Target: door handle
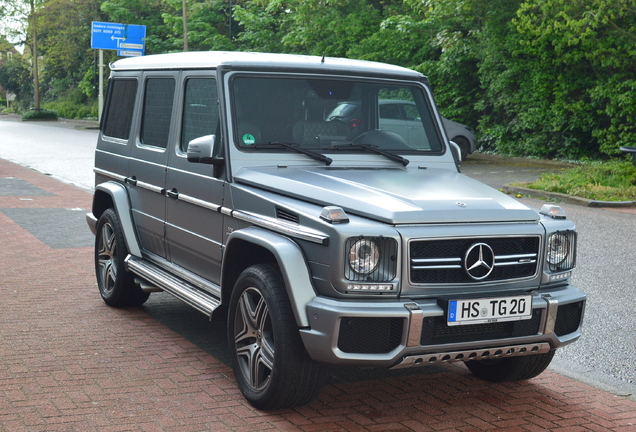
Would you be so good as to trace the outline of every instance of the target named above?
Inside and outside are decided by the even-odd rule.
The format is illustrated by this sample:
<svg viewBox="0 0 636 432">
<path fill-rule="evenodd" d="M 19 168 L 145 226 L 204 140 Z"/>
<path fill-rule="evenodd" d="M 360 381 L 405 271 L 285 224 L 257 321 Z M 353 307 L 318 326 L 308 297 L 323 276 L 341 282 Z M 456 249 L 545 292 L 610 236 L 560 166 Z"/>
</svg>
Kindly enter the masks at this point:
<svg viewBox="0 0 636 432">
<path fill-rule="evenodd" d="M 173 189 L 166 191 L 166 195 L 170 198 L 172 198 L 176 200 L 178 200 L 178 196 L 179 194 L 176 188 L 173 188 Z"/>
</svg>

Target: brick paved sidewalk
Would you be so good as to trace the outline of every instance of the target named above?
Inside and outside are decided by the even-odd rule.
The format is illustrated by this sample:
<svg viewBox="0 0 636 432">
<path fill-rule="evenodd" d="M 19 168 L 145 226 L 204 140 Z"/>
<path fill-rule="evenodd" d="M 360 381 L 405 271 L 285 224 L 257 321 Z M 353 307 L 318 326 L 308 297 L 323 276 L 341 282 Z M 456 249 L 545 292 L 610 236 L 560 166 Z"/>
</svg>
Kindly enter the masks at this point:
<svg viewBox="0 0 636 432">
<path fill-rule="evenodd" d="M 463 366 L 436 367 L 397 373 L 382 370 L 334 369 L 322 395 L 311 406 L 265 414 L 250 407 L 240 395 L 225 359 L 224 336 L 221 323 L 207 323 L 206 319 L 164 294 L 153 294 L 144 308 L 118 309 L 108 308 L 98 295 L 93 272 L 91 236 L 82 220 L 92 198 L 88 193 L 0 159 L 0 431 L 428 431 L 471 431 L 494 430 L 519 431 L 636 431 L 636 402 L 612 395 L 550 371 L 533 380 L 515 384 L 491 384 L 474 379 Z"/>
</svg>

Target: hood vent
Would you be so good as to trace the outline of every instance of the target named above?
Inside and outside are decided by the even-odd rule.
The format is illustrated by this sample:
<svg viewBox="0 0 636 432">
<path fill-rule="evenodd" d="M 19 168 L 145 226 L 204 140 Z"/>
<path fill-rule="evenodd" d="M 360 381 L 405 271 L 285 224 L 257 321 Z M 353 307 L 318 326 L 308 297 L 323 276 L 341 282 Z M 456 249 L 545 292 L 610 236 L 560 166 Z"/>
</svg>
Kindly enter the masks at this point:
<svg viewBox="0 0 636 432">
<path fill-rule="evenodd" d="M 285 209 L 277 208 L 276 210 L 276 214 L 277 218 L 286 222 L 292 223 L 295 224 L 299 224 L 299 218 L 298 214 L 295 213 Z"/>
</svg>

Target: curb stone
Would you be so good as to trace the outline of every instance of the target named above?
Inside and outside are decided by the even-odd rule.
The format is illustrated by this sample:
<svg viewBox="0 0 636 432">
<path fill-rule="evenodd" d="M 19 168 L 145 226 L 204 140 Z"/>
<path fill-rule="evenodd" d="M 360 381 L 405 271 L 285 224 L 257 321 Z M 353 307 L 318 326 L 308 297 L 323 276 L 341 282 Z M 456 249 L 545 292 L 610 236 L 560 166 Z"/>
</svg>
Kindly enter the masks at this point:
<svg viewBox="0 0 636 432">
<path fill-rule="evenodd" d="M 518 186 L 504 185 L 502 189 L 505 192 L 509 194 L 518 194 L 527 195 L 538 198 L 556 199 L 566 203 L 589 207 L 631 207 L 636 205 L 636 201 L 608 201 L 592 200 L 575 196 L 559 193 L 533 189 Z"/>
</svg>

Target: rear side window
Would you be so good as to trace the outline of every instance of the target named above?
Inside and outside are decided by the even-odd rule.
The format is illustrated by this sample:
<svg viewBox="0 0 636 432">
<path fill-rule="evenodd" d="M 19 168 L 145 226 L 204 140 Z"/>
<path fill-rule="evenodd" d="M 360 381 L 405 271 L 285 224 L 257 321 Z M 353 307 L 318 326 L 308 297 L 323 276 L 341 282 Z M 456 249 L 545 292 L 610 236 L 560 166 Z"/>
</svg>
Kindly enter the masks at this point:
<svg viewBox="0 0 636 432">
<path fill-rule="evenodd" d="M 130 133 L 136 93 L 137 89 L 137 81 L 128 79 L 112 79 L 110 86 L 110 92 L 108 100 L 108 105 L 105 111 L 105 120 L 103 128 L 103 134 L 110 137 L 128 140 Z"/>
<path fill-rule="evenodd" d="M 149 78 L 146 82 L 143 113 L 140 140 L 142 144 L 163 148 L 167 147 L 169 135 L 175 87 L 175 80 L 171 78 Z"/>
<path fill-rule="evenodd" d="M 193 78 L 186 81 L 185 97 L 183 115 L 183 126 L 181 136 L 180 149 L 184 152 L 186 152 L 188 144 L 193 139 L 207 135 L 218 134 L 219 119 L 218 98 L 218 94 L 215 79 L 207 78 Z"/>
</svg>

